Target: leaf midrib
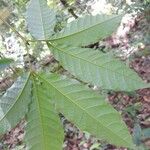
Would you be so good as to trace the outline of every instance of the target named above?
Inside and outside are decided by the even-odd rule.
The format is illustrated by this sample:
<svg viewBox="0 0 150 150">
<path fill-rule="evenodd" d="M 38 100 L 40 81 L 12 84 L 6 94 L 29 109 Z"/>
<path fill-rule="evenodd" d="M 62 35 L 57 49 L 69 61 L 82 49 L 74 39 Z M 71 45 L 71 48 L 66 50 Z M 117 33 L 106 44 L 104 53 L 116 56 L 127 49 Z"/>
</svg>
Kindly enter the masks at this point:
<svg viewBox="0 0 150 150">
<path fill-rule="evenodd" d="M 45 136 L 44 132 L 43 121 L 41 114 L 42 114 L 40 108 L 38 95 L 37 92 L 38 94 L 37 90 L 36 85 L 34 78 L 33 79 L 33 84 L 35 89 L 36 103 L 36 107 L 37 107 L 39 108 L 35 110 L 39 111 L 37 112 L 39 115 L 40 124 L 42 132 L 42 138 L 39 139 L 44 139 L 42 140 L 43 142 L 42 142 L 43 144 L 42 143 L 42 147 L 44 147 L 45 149 L 43 150 L 47 150 L 46 149 L 45 146 L 45 144 L 43 143 L 45 141 L 45 139 L 44 141 L 45 137 L 44 134 Z"/>
<path fill-rule="evenodd" d="M 42 23 L 42 28 L 44 36 L 44 40 L 46 36 L 46 34 L 44 28 L 43 20 L 42 16 L 41 5 L 40 1 L 38 0 L 39 8 L 40 14 L 39 12 L 40 16 L 40 19 Z"/>
<path fill-rule="evenodd" d="M 96 119 L 98 118 L 93 118 L 94 117 L 90 115 L 86 110 L 86 109 L 83 108 L 79 105 L 74 102 L 71 98 L 64 94 L 63 94 L 61 90 L 57 89 L 57 87 L 55 86 L 50 82 L 45 79 L 39 75 L 36 75 L 39 77 L 45 82 L 48 84 L 50 84 L 50 86 L 51 86 L 57 91 L 63 95 L 65 97 L 70 100 L 73 105 L 75 105 L 83 111 L 87 113 L 87 115 L 88 115 L 92 118 L 94 119 L 92 120 L 96 120 L 97 123 L 98 121 L 99 125 L 100 123 L 102 127 L 103 125 L 104 129 L 105 127 L 107 131 L 108 130 L 112 133 L 116 135 L 118 137 L 120 138 L 118 139 L 122 139 L 122 142 L 123 140 L 126 144 L 128 142 L 126 141 L 116 134 L 111 130 L 102 124 Z"/>
<path fill-rule="evenodd" d="M 13 104 L 4 115 L 1 119 L 0 122 L 0 124 L 11 111 L 15 105 L 18 101 L 21 96 L 22 95 L 25 88 L 26 87 L 30 77 L 30 73 L 29 72 L 26 82 L 25 81 L 24 85 L 20 93 L 17 97 L 16 100 Z"/>
<path fill-rule="evenodd" d="M 59 33 L 58 35 L 59 37 L 59 34 L 62 34 L 62 36 L 57 38 L 58 37 L 55 38 L 54 36 L 54 39 L 50 39 L 49 41 L 56 41 L 62 39 L 64 39 L 68 37 L 73 36 L 77 34 L 81 34 L 80 33 L 90 29 L 101 24 L 108 22 L 120 16 L 115 16 L 115 17 L 107 19 L 107 20 L 101 22 L 89 27 L 84 29 L 77 32 L 71 33 L 73 34 L 65 35 L 63 37 L 63 33 Z M 77 19 L 77 21 L 78 21 L 78 20 Z M 57 35 L 56 34 L 56 36 L 57 36 Z"/>
</svg>

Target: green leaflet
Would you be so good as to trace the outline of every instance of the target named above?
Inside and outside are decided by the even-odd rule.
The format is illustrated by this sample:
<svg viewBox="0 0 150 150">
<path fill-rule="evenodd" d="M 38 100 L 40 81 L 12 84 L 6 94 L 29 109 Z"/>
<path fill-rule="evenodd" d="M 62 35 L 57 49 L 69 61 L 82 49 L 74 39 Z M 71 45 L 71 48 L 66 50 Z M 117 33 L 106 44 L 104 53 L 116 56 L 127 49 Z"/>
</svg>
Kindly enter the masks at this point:
<svg viewBox="0 0 150 150">
<path fill-rule="evenodd" d="M 63 44 L 70 45 L 74 46 L 85 45 L 92 43 L 105 38 L 112 34 L 117 28 L 121 20 L 122 16 L 122 15 L 117 16 L 115 15 L 110 16 L 104 15 L 98 15 L 94 16 L 88 15 L 73 21 L 67 25 L 67 27 L 59 33 L 55 35 L 48 41 L 53 42 L 59 44 Z"/>
<path fill-rule="evenodd" d="M 50 49 L 53 53 L 55 57 L 62 65 L 62 66 L 78 78 L 86 82 L 90 82 L 95 85 L 100 86 L 105 89 L 120 91 L 131 91 L 136 90 L 142 88 L 148 87 L 149 85 L 143 82 L 141 78 L 132 70 L 129 68 L 122 62 L 115 58 L 111 55 L 109 54 L 105 54 L 99 51 L 91 49 L 85 48 L 69 47 L 63 46 L 59 47 L 48 44 L 48 45 Z"/>
<path fill-rule="evenodd" d="M 1 58 L 0 61 L 0 71 L 1 71 L 10 65 L 13 61 L 12 59 L 6 58 Z"/>
<path fill-rule="evenodd" d="M 53 105 L 50 101 L 51 94 L 51 90 L 50 93 L 47 88 L 47 85 L 43 84 L 41 81 L 37 80 L 36 81 L 36 77 L 33 77 L 33 82 L 32 97 L 32 101 L 29 108 L 29 111 L 27 115 L 27 120 L 26 133 L 25 137 L 27 144 L 27 149 L 30 150 L 62 150 L 63 139 L 64 137 L 63 133 L 63 129 L 61 125 L 60 120 L 57 113 L 55 111 L 54 103 Z"/>
<path fill-rule="evenodd" d="M 43 84 L 47 85 L 49 91 L 46 92 L 50 93 L 50 96 L 51 100 L 53 100 L 56 104 L 56 108 L 66 116 L 69 120 L 73 122 L 80 128 L 85 131 L 87 131 L 91 133 L 97 137 L 108 141 L 109 143 L 117 145 L 117 146 L 132 147 L 132 140 L 126 126 L 122 120 L 120 114 L 109 104 L 105 101 L 104 102 L 104 97 L 101 96 L 92 91 L 78 83 L 73 80 L 73 81 L 59 76 L 54 74 L 50 74 L 52 75 L 37 75 L 42 82 Z"/>
<path fill-rule="evenodd" d="M 150 138 L 150 128 L 146 128 L 142 130 L 142 137 L 143 139 L 147 139 Z"/>
<path fill-rule="evenodd" d="M 27 19 L 28 28 L 33 37 L 39 40 L 42 40 L 49 39 L 53 33 L 54 28 L 56 21 L 56 16 L 55 11 L 49 8 L 47 4 L 47 0 L 31 0 L 28 6 L 27 11 Z"/>
<path fill-rule="evenodd" d="M 24 74 L 23 76 L 18 78 L 18 79 L 6 92 L 1 98 L 0 101 L 0 134 L 2 134 L 6 132 L 6 130 L 10 130 L 12 128 L 24 117 L 28 110 L 27 110 L 31 95 L 30 96 L 31 90 L 31 86 L 29 78 L 30 78 L 30 74 Z"/>
</svg>

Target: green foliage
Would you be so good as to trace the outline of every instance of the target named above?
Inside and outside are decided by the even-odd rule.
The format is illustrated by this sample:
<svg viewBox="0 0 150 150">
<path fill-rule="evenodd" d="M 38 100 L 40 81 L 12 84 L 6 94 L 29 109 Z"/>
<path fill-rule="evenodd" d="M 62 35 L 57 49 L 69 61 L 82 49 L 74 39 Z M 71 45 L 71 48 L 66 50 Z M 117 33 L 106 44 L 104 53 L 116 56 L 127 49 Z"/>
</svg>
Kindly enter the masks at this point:
<svg viewBox="0 0 150 150">
<path fill-rule="evenodd" d="M 12 59 L 6 58 L 1 58 L 0 61 L 0 71 L 1 71 L 8 67 L 13 61 Z"/>
<path fill-rule="evenodd" d="M 136 145 L 140 145 L 141 143 L 141 137 L 142 133 L 141 132 L 141 128 L 139 124 L 137 122 L 134 126 L 133 133 L 133 140 Z"/>
<path fill-rule="evenodd" d="M 150 128 L 148 128 L 142 129 L 139 123 L 135 123 L 133 130 L 133 142 L 136 144 L 137 148 L 137 149 L 142 150 L 146 150 L 147 148 L 143 145 L 142 141 L 145 141 L 149 139 L 150 137 Z"/>
<path fill-rule="evenodd" d="M 142 130 L 142 135 L 143 137 L 141 138 L 146 139 L 150 138 L 150 128 L 147 128 Z"/>
<path fill-rule="evenodd" d="M 8 91 L 4 94 L 0 100 L 0 133 L 4 133 L 8 129 L 14 127 L 25 115 L 27 120 L 25 139 L 27 145 L 27 149 L 32 150 L 61 150 L 64 136 L 62 127 L 59 118 L 59 113 L 62 113 L 66 118 L 72 122 L 79 128 L 90 133 L 99 138 L 117 146 L 122 146 L 130 148 L 134 148 L 131 136 L 124 122 L 122 121 L 121 116 L 105 99 L 104 95 L 100 95 L 76 81 L 60 75 L 43 73 L 42 74 L 38 73 L 30 67 L 30 73 L 24 75 L 18 79 Z M 78 19 L 70 23 L 59 33 L 53 36 L 55 23 L 55 11 L 50 9 L 47 5 L 46 0 L 31 0 L 27 9 L 27 20 L 28 28 L 33 37 L 39 40 L 47 41 L 49 48 L 61 65 L 73 75 L 80 80 L 100 86 L 105 89 L 109 90 L 130 91 L 149 86 L 144 83 L 136 73 L 110 54 L 103 54 L 98 51 L 81 47 L 81 46 L 86 45 L 107 37 L 116 29 L 121 19 L 121 16 L 87 16 Z"/>
<path fill-rule="evenodd" d="M 30 78 L 30 74 L 25 74 L 16 81 L 7 91 L 2 97 L 0 100 L 0 134 L 4 133 L 12 128 L 24 117 L 28 110 L 28 107 L 27 107 L 30 101 L 29 100 L 31 96 L 31 86 L 29 78 Z"/>
<path fill-rule="evenodd" d="M 26 133 L 25 137 L 27 145 L 27 149 L 31 150 L 52 149 L 61 149 L 61 145 L 63 140 L 63 134 L 59 119 L 56 110 L 62 113 L 70 120 L 83 130 L 88 131 L 97 137 L 107 140 L 108 142 L 119 146 L 132 147 L 132 141 L 127 129 L 119 114 L 111 105 L 106 102 L 104 97 L 99 95 L 75 81 L 76 80 L 70 80 L 64 77 L 54 74 L 42 74 L 37 75 L 33 74 L 31 78 L 29 74 L 24 80 L 24 77 L 18 79 L 10 89 L 4 95 L 1 100 L 1 118 L 0 122 L 2 133 L 14 126 L 26 113 L 27 118 Z M 15 114 L 17 114 L 16 118 L 14 119 Z M 4 102 L 6 100 L 9 102 Z"/>
<path fill-rule="evenodd" d="M 113 109 L 113 107 L 104 100 L 105 98 L 88 89 L 74 81 L 71 81 L 63 77 L 61 77 L 57 75 L 48 75 L 44 74 L 43 76 L 39 75 L 39 79 L 45 84 L 48 86 L 49 92 L 51 92 L 50 96 L 56 105 L 57 109 L 64 114 L 67 118 L 73 122 L 80 128 L 85 131 L 88 131 L 96 136 L 96 137 L 105 139 L 111 143 L 121 146 L 132 147 L 132 141 L 130 136 L 124 123 L 122 122 L 121 117 L 117 111 Z M 118 130 L 120 133 L 122 134 L 118 134 Z"/>
<path fill-rule="evenodd" d="M 59 47 L 48 43 L 48 45 L 50 49 L 53 53 L 56 59 L 61 63 L 64 68 L 68 70 L 74 75 L 80 79 L 86 82 L 90 82 L 95 85 L 100 86 L 105 89 L 120 91 L 131 91 L 139 89 L 147 86 L 137 74 L 126 66 L 126 65 L 115 58 L 110 54 L 106 54 L 95 50 L 84 48 L 60 46 Z"/>
<path fill-rule="evenodd" d="M 114 31 L 118 26 L 122 17 L 121 15 L 119 16 L 96 15 L 96 16 L 87 15 L 87 16 L 77 19 L 68 24 L 62 31 L 50 39 L 50 42 L 53 42 L 59 44 L 64 44 L 73 46 L 86 45 L 94 42 L 98 40 L 103 39 L 112 34 Z M 111 24 L 111 29 L 110 27 Z"/>
<path fill-rule="evenodd" d="M 63 135 L 63 130 L 61 126 L 59 117 L 55 109 L 54 105 L 50 100 L 50 95 L 48 89 L 47 90 L 47 85 L 45 86 L 41 81 L 36 79 L 36 77 L 33 77 L 32 94 L 31 103 L 29 107 L 29 113 L 28 111 L 27 116 L 26 137 L 27 149 L 36 150 L 60 150 L 62 146 L 64 136 Z"/>
<path fill-rule="evenodd" d="M 27 16 L 28 28 L 30 32 L 34 37 L 35 38 L 39 40 L 49 39 L 49 37 L 53 34 L 56 21 L 56 19 L 55 15 L 56 15 L 54 10 L 48 8 L 46 0 L 31 0 L 28 6 L 27 11 Z"/>
</svg>

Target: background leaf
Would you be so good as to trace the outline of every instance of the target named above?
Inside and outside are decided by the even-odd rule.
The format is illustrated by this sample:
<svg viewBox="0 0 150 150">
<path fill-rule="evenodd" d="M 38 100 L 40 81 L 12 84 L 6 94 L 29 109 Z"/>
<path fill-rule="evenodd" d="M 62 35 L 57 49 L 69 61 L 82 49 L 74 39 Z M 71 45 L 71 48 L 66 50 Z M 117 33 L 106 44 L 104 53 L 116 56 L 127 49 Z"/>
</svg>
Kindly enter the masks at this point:
<svg viewBox="0 0 150 150">
<path fill-rule="evenodd" d="M 143 129 L 142 132 L 142 139 L 148 139 L 149 138 L 150 140 L 150 128 L 145 128 L 147 129 Z"/>
<path fill-rule="evenodd" d="M 123 63 L 117 59 L 112 56 L 112 55 L 108 53 L 106 54 L 96 50 L 85 48 L 68 47 L 64 46 L 58 47 L 48 44 L 48 45 L 50 49 L 53 53 L 56 59 L 60 62 L 63 67 L 74 75 L 78 78 L 86 82 L 89 82 L 95 85 L 100 86 L 105 89 L 120 91 L 131 91 L 146 87 L 150 86 L 149 85 L 143 82 L 141 78 L 133 71 Z"/>
<path fill-rule="evenodd" d="M 0 133 L 2 134 L 8 130 L 9 130 L 15 126 L 25 115 L 28 110 L 28 103 L 29 105 L 31 94 L 30 96 L 31 90 L 31 85 L 29 80 L 30 76 L 30 74 L 26 74 L 21 77 L 19 77 L 17 81 L 11 86 L 1 98 L 0 101 Z"/>
<path fill-rule="evenodd" d="M 38 75 L 41 81 L 43 81 L 43 84 L 47 85 L 47 89 L 49 89 L 50 96 L 51 98 L 56 104 L 57 109 L 61 112 L 72 122 L 80 128 L 85 131 L 87 131 L 93 134 L 98 138 L 100 138 L 108 141 L 109 143 L 117 145 L 117 146 L 132 147 L 132 140 L 127 128 L 121 118 L 120 114 L 109 104 L 105 101 L 104 102 L 104 97 L 99 95 L 78 83 L 56 75 L 52 74 L 53 75 Z"/>
<path fill-rule="evenodd" d="M 3 21 L 2 20 L 4 20 L 5 21 L 10 16 L 10 11 L 9 11 L 9 8 L 5 7 L 4 8 L 0 10 L 0 18 L 2 18 L 2 20 L 0 19 L 0 25 L 2 25 L 3 24 Z"/>
<path fill-rule="evenodd" d="M 32 102 L 30 105 L 30 109 L 28 114 L 27 115 L 27 121 L 26 132 L 25 139 L 26 137 L 27 146 L 28 150 L 62 150 L 62 146 L 64 137 L 63 133 L 63 129 L 61 125 L 60 119 L 58 115 L 55 111 L 55 109 L 54 104 L 51 103 L 49 98 L 51 94 L 46 88 L 45 85 L 34 77 L 33 80 Z"/>
<path fill-rule="evenodd" d="M 27 20 L 28 28 L 33 37 L 39 40 L 41 40 L 50 39 L 48 38 L 52 35 L 56 21 L 55 15 L 56 15 L 54 10 L 50 9 L 47 4 L 47 1 L 45 0 L 31 0 L 27 9 Z"/>
<path fill-rule="evenodd" d="M 102 15 L 90 16 L 92 15 L 88 15 L 73 21 L 67 25 L 67 27 L 58 34 L 53 37 L 50 41 L 58 44 L 75 45 L 75 46 L 82 45 L 86 45 L 97 41 L 105 38 L 112 34 L 117 28 L 120 22 L 122 17 L 121 15 L 119 16 L 111 15 L 113 16 Z"/>
<path fill-rule="evenodd" d="M 137 122 L 134 126 L 133 131 L 133 140 L 136 145 L 140 145 L 141 143 L 141 141 L 142 131 L 140 126 Z"/>
<path fill-rule="evenodd" d="M 4 69 L 10 65 L 13 61 L 12 59 L 6 58 L 1 58 L 0 61 L 0 71 L 4 70 Z"/>
</svg>

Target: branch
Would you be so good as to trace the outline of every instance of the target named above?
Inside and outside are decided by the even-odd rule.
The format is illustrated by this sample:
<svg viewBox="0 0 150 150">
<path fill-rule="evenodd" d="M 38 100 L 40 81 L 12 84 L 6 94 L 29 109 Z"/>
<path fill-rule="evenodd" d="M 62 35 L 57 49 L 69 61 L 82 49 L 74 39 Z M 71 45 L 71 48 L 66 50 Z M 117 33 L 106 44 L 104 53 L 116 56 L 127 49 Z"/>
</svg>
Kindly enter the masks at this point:
<svg viewBox="0 0 150 150">
<path fill-rule="evenodd" d="M 29 45 L 28 41 L 14 28 L 6 21 L 1 17 L 0 16 L 0 20 L 6 25 L 10 28 L 12 29 L 12 31 L 16 33 L 16 35 L 17 33 L 19 37 L 24 41 L 25 45 Z"/>
<path fill-rule="evenodd" d="M 73 8 L 70 7 L 66 0 L 60 0 L 60 1 L 65 8 L 67 8 L 69 13 L 76 19 L 79 17 L 75 14 L 75 13 L 73 9 Z"/>
</svg>

